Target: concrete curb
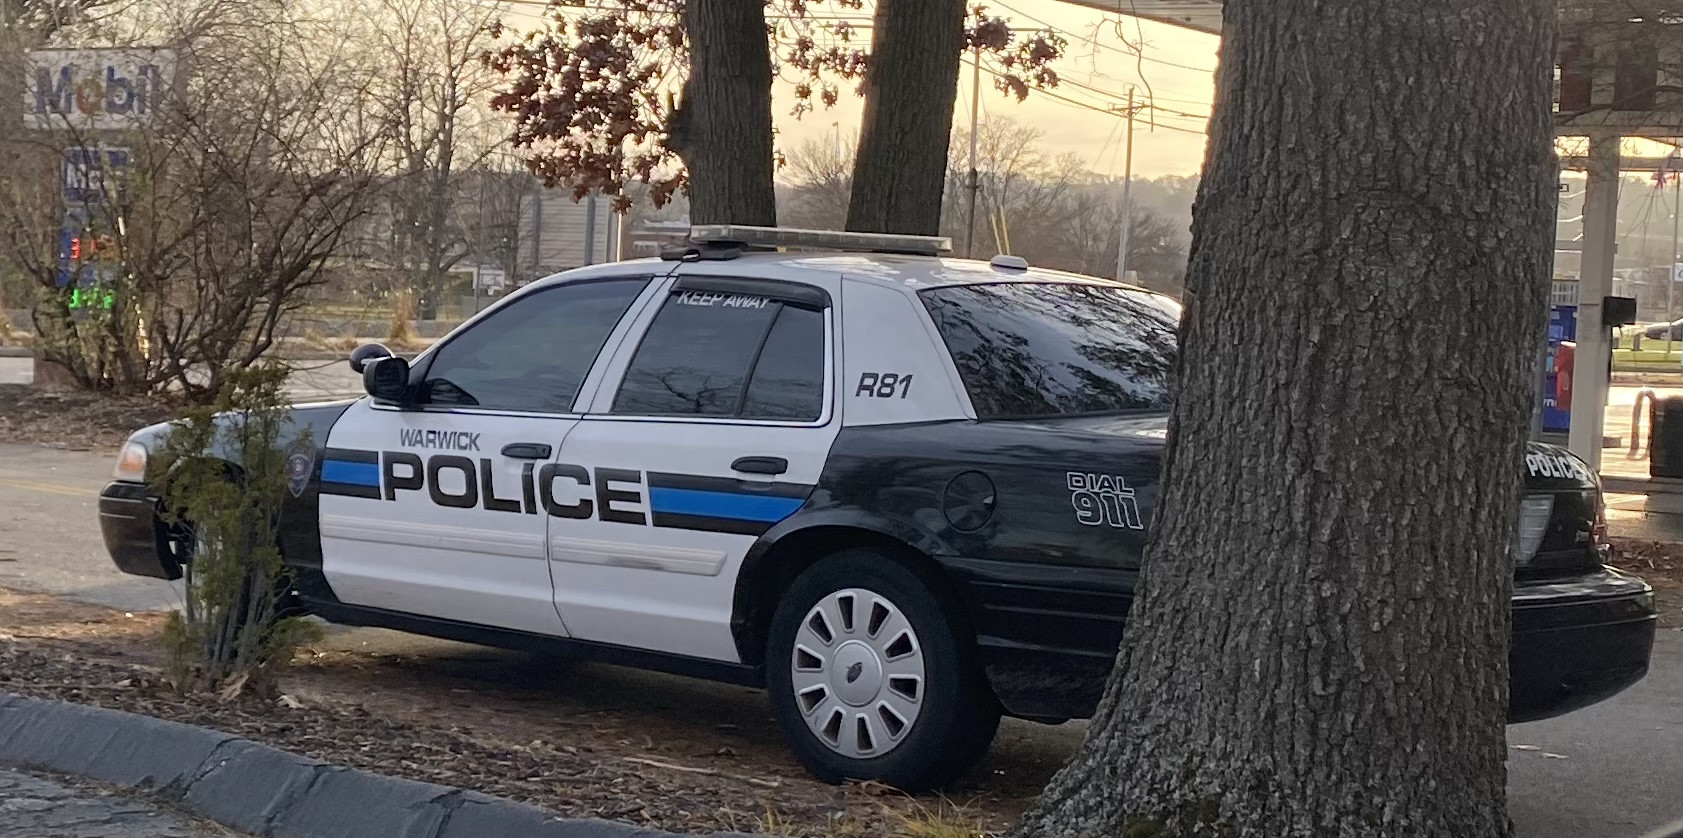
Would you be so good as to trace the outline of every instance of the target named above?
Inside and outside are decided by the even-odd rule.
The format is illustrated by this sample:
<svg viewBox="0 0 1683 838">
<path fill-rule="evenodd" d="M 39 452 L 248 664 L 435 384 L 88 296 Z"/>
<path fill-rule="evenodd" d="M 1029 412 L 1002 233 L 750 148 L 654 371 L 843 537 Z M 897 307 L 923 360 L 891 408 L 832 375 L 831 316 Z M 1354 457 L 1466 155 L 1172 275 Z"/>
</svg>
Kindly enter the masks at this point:
<svg viewBox="0 0 1683 838">
<path fill-rule="evenodd" d="M 1612 492 L 1639 494 L 1683 494 L 1683 479 L 1628 477 L 1602 474 L 1602 482 L 1605 489 Z"/>
<path fill-rule="evenodd" d="M 674 834 L 605 820 L 560 818 L 536 807 L 461 789 L 385 776 L 310 759 L 212 730 L 119 711 L 0 693 L 0 764 L 78 776 L 116 785 L 158 791 L 194 812 L 243 833 L 271 838 L 472 838 L 677 838 Z"/>
</svg>

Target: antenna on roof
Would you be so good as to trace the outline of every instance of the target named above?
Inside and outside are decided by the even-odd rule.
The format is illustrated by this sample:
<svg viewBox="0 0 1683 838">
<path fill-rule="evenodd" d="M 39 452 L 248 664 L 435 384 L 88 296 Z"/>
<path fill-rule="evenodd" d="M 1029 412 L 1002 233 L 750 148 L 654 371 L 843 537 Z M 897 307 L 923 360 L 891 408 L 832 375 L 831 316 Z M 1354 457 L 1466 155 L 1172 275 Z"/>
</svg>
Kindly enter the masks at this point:
<svg viewBox="0 0 1683 838">
<path fill-rule="evenodd" d="M 932 256 L 944 255 L 952 252 L 951 239 L 947 237 L 851 232 L 725 224 L 692 226 L 689 237 L 691 243 L 700 249 L 742 248 L 753 250 L 808 250 L 891 253 Z"/>
</svg>

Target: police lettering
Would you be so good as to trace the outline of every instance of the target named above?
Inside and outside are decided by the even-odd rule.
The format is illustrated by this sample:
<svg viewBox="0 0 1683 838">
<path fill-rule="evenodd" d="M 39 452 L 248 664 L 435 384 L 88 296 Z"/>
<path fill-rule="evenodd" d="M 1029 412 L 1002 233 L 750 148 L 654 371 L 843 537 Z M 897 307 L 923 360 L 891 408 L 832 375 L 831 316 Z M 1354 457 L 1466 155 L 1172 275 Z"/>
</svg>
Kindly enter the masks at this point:
<svg viewBox="0 0 1683 838">
<path fill-rule="evenodd" d="M 456 431 L 443 431 L 428 429 L 400 429 L 400 443 L 403 447 L 461 451 L 479 451 L 479 433 Z"/>
<path fill-rule="evenodd" d="M 1562 479 L 1572 479 L 1583 480 L 1588 479 L 1588 470 L 1574 457 L 1531 453 L 1526 455 L 1525 460 L 1529 476 Z"/>
<path fill-rule="evenodd" d="M 581 465 L 561 463 L 522 464 L 516 488 L 488 457 L 475 459 L 452 454 L 439 454 L 424 458 L 406 451 L 381 451 L 380 460 L 382 498 L 396 501 L 399 492 L 426 492 L 431 502 L 439 506 L 536 515 L 541 513 L 560 518 L 582 520 L 597 518 L 603 521 L 647 525 L 642 471 L 610 468 L 588 469 Z"/>
</svg>

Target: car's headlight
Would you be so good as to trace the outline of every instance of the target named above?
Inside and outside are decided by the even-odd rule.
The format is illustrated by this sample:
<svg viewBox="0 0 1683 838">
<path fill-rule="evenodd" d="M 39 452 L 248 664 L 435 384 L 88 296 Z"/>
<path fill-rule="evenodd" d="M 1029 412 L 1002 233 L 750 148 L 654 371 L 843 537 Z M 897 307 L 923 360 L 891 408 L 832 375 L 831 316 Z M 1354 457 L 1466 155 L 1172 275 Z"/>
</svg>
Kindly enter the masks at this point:
<svg viewBox="0 0 1683 838">
<path fill-rule="evenodd" d="M 125 443 L 119 453 L 112 475 L 115 480 L 140 483 L 145 481 L 149 452 L 142 443 L 130 441 Z"/>
</svg>

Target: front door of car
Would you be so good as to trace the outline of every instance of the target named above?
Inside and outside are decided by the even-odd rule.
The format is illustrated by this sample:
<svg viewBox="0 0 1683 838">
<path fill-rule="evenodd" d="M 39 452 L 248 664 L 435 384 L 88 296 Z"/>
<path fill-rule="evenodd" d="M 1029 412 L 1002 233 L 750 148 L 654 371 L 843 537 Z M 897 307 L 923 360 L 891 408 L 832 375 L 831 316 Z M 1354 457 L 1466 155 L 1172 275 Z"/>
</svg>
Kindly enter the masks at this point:
<svg viewBox="0 0 1683 838">
<path fill-rule="evenodd" d="M 599 355 L 651 281 L 647 276 L 552 285 L 519 295 L 462 327 L 415 365 L 413 405 L 401 407 L 365 399 L 352 406 L 332 428 L 323 457 L 320 517 L 324 573 L 336 597 L 347 604 L 551 635 L 566 634 L 552 603 L 546 539 L 553 500 L 545 488 L 565 439 L 577 422 L 575 407 Z"/>
<path fill-rule="evenodd" d="M 731 277 L 728 263 L 683 266 L 639 317 L 638 340 L 628 340 L 611 362 L 596 400 L 563 445 L 561 461 L 574 471 L 553 490 L 573 506 L 573 516 L 552 521 L 550 544 L 556 607 L 575 638 L 715 660 L 738 661 L 730 627 L 737 569 L 755 539 L 801 506 L 817 482 L 840 423 L 834 397 L 836 354 L 834 301 L 840 298 L 839 277 L 799 283 Z"/>
</svg>

